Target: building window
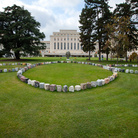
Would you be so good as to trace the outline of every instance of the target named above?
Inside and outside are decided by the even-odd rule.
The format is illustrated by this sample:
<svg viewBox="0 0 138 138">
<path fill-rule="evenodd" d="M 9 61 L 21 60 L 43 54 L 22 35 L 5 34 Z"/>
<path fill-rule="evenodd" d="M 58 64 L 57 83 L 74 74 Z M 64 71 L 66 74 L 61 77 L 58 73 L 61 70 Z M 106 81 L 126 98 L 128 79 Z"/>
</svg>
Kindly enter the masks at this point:
<svg viewBox="0 0 138 138">
<path fill-rule="evenodd" d="M 72 42 L 71 44 L 71 51 L 72 49 Z"/>
<path fill-rule="evenodd" d="M 54 43 L 54 49 L 56 49 L 56 43 Z"/>
<path fill-rule="evenodd" d="M 64 43 L 64 50 L 66 50 L 66 43 Z"/>
<path fill-rule="evenodd" d="M 57 43 L 57 49 L 59 49 L 59 43 Z"/>
<path fill-rule="evenodd" d="M 56 39 L 59 41 L 59 38 Z"/>
<path fill-rule="evenodd" d="M 62 42 L 62 37 L 61 40 Z"/>
<path fill-rule="evenodd" d="M 54 38 L 54 41 L 56 41 L 56 38 Z"/>
<path fill-rule="evenodd" d="M 78 48 L 77 48 L 79 51 L 79 42 L 78 44 Z"/>
<path fill-rule="evenodd" d="M 74 38 L 74 41 L 76 41 L 76 38 Z"/>
<path fill-rule="evenodd" d="M 83 47 L 81 45 L 81 50 L 83 50 Z"/>
<path fill-rule="evenodd" d="M 76 50 L 76 43 L 74 43 L 74 50 Z"/>
<path fill-rule="evenodd" d="M 64 38 L 64 41 L 66 41 L 66 38 Z"/>
<path fill-rule="evenodd" d="M 62 49 L 62 42 L 61 44 L 61 51 Z"/>
<path fill-rule="evenodd" d="M 69 42 L 67 45 L 67 49 L 69 50 Z"/>
<path fill-rule="evenodd" d="M 71 40 L 72 42 L 72 37 Z"/>
</svg>

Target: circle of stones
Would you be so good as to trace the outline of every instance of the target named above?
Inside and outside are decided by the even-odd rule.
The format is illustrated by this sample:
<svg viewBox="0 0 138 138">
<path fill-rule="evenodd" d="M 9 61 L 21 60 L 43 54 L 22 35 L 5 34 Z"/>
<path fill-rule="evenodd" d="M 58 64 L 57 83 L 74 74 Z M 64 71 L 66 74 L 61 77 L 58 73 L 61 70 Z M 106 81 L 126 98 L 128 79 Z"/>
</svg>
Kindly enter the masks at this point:
<svg viewBox="0 0 138 138">
<path fill-rule="evenodd" d="M 117 76 L 117 72 L 121 72 L 128 73 L 134 74 L 132 73 L 138 74 L 138 70 L 133 71 L 135 70 L 123 69 L 117 67 L 138 67 L 138 65 L 125 64 L 121 64 L 107 65 L 106 66 L 99 64 L 97 64 L 89 62 L 85 62 L 67 61 L 56 61 L 52 62 L 46 62 L 34 64 L 33 65 L 29 63 L 13 63 L 5 64 L 7 63 L 0 64 L 0 66 L 13 65 L 23 65 L 26 67 L 22 68 L 18 68 L 18 67 L 10 69 L 6 69 L 6 68 L 2 70 L 3 69 L 0 69 L 0 73 L 13 72 L 17 71 L 17 77 L 22 81 L 26 83 L 35 87 L 39 87 L 39 88 L 52 91 L 56 91 L 60 92 L 61 91 L 65 92 L 69 91 L 71 92 L 83 90 L 88 89 L 93 87 L 102 86 L 109 83 L 109 82 L 114 80 Z M 39 82 L 35 80 L 31 80 L 22 75 L 23 73 L 23 72 L 27 71 L 27 70 L 40 65 L 47 64 L 54 64 L 56 63 L 74 63 L 83 64 L 87 64 L 95 66 L 98 66 L 111 71 L 113 72 L 113 75 L 108 77 L 109 78 L 101 79 L 96 80 L 98 81 L 93 81 L 85 83 L 81 83 L 80 85 L 72 86 L 68 87 L 67 85 L 63 86 L 63 89 L 61 85 L 51 84 L 40 82 Z"/>
<path fill-rule="evenodd" d="M 109 83 L 110 82 L 114 80 L 117 76 L 117 72 L 115 72 L 112 68 L 108 66 L 104 66 L 100 64 L 98 64 L 87 62 L 78 62 L 72 61 L 74 62 L 69 61 L 65 62 L 67 61 L 55 61 L 53 62 L 47 62 L 39 63 L 31 65 L 29 65 L 21 69 L 17 72 L 17 77 L 23 82 L 27 83 L 28 85 L 32 85 L 33 87 L 43 89 L 48 90 L 52 92 L 55 91 L 60 92 L 64 91 L 62 92 L 68 92 L 68 91 L 70 92 L 79 91 L 92 88 L 93 87 L 102 86 Z M 81 83 L 80 85 L 75 85 L 75 87 L 72 85 L 68 87 L 69 86 L 65 85 L 63 87 L 60 85 L 46 83 L 37 81 L 38 80 L 32 80 L 23 76 L 23 73 L 29 69 L 33 68 L 37 66 L 49 64 L 55 64 L 58 63 L 69 63 L 86 64 L 96 66 L 103 67 L 101 68 L 106 69 L 112 71 L 113 73 L 112 75 L 106 78 L 102 79 L 98 79 L 97 81 L 93 81 L 85 83 Z"/>
</svg>

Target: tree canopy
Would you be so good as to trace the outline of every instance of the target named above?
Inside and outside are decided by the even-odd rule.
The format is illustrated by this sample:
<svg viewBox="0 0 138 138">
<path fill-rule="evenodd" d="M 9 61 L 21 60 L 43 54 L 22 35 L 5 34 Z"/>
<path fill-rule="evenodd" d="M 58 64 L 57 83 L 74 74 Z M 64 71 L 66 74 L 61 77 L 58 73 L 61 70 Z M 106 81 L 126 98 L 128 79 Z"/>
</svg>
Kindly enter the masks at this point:
<svg viewBox="0 0 138 138">
<path fill-rule="evenodd" d="M 38 54 L 40 49 L 44 49 L 45 47 L 43 43 L 41 43 L 41 39 L 42 41 L 45 37 L 44 33 L 41 33 L 39 29 L 40 29 L 40 23 L 35 20 L 34 17 L 32 17 L 30 12 L 24 9 L 24 7 L 16 6 L 18 5 L 12 5 L 14 6 L 4 8 L 4 12 L 0 12 L 0 44 L 2 44 L 4 48 L 3 51 L 11 52 L 10 51 L 10 50 L 14 51 L 16 59 L 20 59 L 21 53 L 27 54 L 34 55 Z"/>
</svg>

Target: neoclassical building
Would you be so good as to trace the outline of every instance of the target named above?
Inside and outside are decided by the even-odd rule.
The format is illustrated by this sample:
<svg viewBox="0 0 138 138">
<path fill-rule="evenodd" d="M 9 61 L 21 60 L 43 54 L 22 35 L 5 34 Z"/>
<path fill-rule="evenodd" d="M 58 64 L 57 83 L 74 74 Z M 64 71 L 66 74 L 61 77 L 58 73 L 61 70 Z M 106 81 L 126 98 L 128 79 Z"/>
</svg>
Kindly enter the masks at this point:
<svg viewBox="0 0 138 138">
<path fill-rule="evenodd" d="M 79 32 L 76 31 L 78 30 L 61 30 L 58 32 L 53 32 L 53 33 L 50 37 L 50 41 L 44 41 L 44 44 L 45 42 L 47 47 L 46 50 L 41 51 L 43 57 L 44 56 L 65 56 L 65 55 L 67 51 L 70 51 L 72 57 L 73 56 L 88 56 L 88 53 L 87 53 L 83 51 L 81 46 Z"/>
</svg>

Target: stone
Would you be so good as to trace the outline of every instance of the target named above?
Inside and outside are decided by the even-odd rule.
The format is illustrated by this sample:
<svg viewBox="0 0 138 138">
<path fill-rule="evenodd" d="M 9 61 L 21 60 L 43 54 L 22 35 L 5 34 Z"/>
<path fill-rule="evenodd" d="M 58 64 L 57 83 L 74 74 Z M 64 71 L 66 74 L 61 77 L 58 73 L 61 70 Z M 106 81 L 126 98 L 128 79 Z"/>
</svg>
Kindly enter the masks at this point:
<svg viewBox="0 0 138 138">
<path fill-rule="evenodd" d="M 29 78 L 28 83 L 28 85 L 31 85 L 31 80 Z"/>
<path fill-rule="evenodd" d="M 39 85 L 39 88 L 44 89 L 44 83 L 42 81 Z"/>
<path fill-rule="evenodd" d="M 28 83 L 29 78 L 25 78 L 25 83 L 29 84 Z"/>
<path fill-rule="evenodd" d="M 57 87 L 57 92 L 62 92 L 62 86 L 60 85 L 55 86 Z"/>
<path fill-rule="evenodd" d="M 0 69 L 0 73 L 2 73 L 2 69 Z"/>
<path fill-rule="evenodd" d="M 3 66 L 7 65 L 5 64 L 7 63 L 3 63 Z"/>
<path fill-rule="evenodd" d="M 89 90 L 92 86 L 91 87 L 91 82 L 87 82 L 87 87 Z"/>
<path fill-rule="evenodd" d="M 12 68 L 12 72 L 15 72 L 15 68 Z"/>
<path fill-rule="evenodd" d="M 44 89 L 46 90 L 50 90 L 50 84 L 46 83 L 48 84 L 44 84 Z"/>
<path fill-rule="evenodd" d="M 121 72 L 125 72 L 125 69 L 121 69 Z"/>
<path fill-rule="evenodd" d="M 35 86 L 35 81 L 37 80 L 32 80 L 31 83 L 32 86 Z"/>
<path fill-rule="evenodd" d="M 63 92 L 67 92 L 68 91 L 68 87 L 69 86 L 65 85 L 63 87 Z"/>
<path fill-rule="evenodd" d="M 25 72 L 25 69 L 24 68 L 20 69 L 23 71 L 21 72 Z"/>
<path fill-rule="evenodd" d="M 52 91 L 52 92 L 56 90 L 56 85 L 55 84 L 51 84 L 50 87 L 50 91 Z"/>
<path fill-rule="evenodd" d="M 17 65 L 17 63 L 14 64 Z"/>
<path fill-rule="evenodd" d="M 18 71 L 18 67 L 17 68 L 16 66 L 15 71 Z"/>
<path fill-rule="evenodd" d="M 5 69 L 2 71 L 6 73 L 7 71 L 7 69 Z"/>
<path fill-rule="evenodd" d="M 14 65 L 14 63 L 11 64 Z"/>
<path fill-rule="evenodd" d="M 96 87 L 97 85 L 97 81 L 91 81 L 91 85 L 92 87 Z"/>
<path fill-rule="evenodd" d="M 69 88 L 69 92 L 74 92 L 74 86 L 70 86 Z"/>
<path fill-rule="evenodd" d="M 97 81 L 97 85 L 100 86 L 102 86 L 102 80 L 98 79 Z"/>
<path fill-rule="evenodd" d="M 20 70 L 17 72 L 17 76 L 20 74 L 22 74 L 22 70 Z"/>
<path fill-rule="evenodd" d="M 80 91 L 81 90 L 81 86 L 80 85 L 76 85 L 75 88 L 76 91 Z"/>
<path fill-rule="evenodd" d="M 127 69 L 126 68 L 125 73 L 129 73 L 129 69 Z"/>
<path fill-rule="evenodd" d="M 23 82 L 25 82 L 26 77 L 25 76 L 21 76 L 20 80 Z"/>
<path fill-rule="evenodd" d="M 101 79 L 102 83 L 102 85 L 105 85 L 105 80 L 103 79 Z"/>
<path fill-rule="evenodd" d="M 34 87 L 37 88 L 39 87 L 40 83 L 37 81 L 35 81 Z"/>
<path fill-rule="evenodd" d="M 132 70 L 130 70 L 130 73 L 133 74 L 135 72 Z"/>
<path fill-rule="evenodd" d="M 118 74 L 114 72 L 113 74 L 115 77 L 116 79 Z"/>
<path fill-rule="evenodd" d="M 88 89 L 87 88 L 87 84 L 85 83 L 81 83 L 80 85 L 82 90 Z"/>
<path fill-rule="evenodd" d="M 109 78 L 105 78 L 104 80 L 106 85 L 107 84 L 111 81 L 110 80 Z"/>
<path fill-rule="evenodd" d="M 11 72 L 13 70 L 9 69 L 8 72 Z"/>
<path fill-rule="evenodd" d="M 138 70 L 135 70 L 135 74 L 138 74 Z"/>
</svg>

